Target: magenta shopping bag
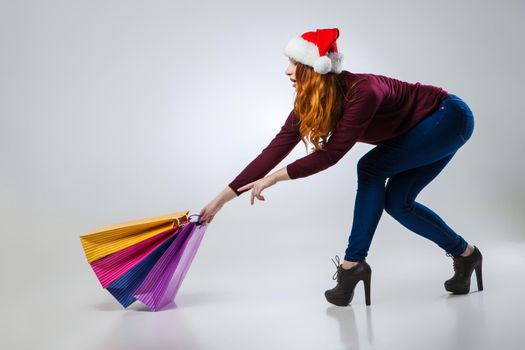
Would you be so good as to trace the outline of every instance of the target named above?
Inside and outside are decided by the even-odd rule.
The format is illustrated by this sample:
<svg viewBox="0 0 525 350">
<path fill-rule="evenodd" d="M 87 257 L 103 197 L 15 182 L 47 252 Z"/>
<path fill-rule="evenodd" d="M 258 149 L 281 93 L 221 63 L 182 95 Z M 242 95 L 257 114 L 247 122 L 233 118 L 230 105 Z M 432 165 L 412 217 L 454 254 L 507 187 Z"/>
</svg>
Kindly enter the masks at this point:
<svg viewBox="0 0 525 350">
<path fill-rule="evenodd" d="M 111 283 L 124 274 L 153 252 L 160 245 L 169 238 L 177 233 L 181 229 L 178 227 L 162 232 L 143 241 L 130 246 L 124 249 L 104 257 L 93 262 L 91 266 L 100 282 L 103 288 L 107 288 Z"/>
</svg>

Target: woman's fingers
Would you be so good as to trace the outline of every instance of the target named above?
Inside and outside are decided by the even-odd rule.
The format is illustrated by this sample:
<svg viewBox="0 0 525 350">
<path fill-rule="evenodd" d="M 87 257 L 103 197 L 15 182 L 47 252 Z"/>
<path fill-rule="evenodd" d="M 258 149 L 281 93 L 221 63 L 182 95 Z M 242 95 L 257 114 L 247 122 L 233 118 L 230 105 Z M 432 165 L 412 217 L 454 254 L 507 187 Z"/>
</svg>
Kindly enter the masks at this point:
<svg viewBox="0 0 525 350">
<path fill-rule="evenodd" d="M 256 198 L 260 200 L 265 200 L 265 197 L 260 194 L 261 193 L 257 192 L 255 190 L 251 192 L 251 196 L 250 201 L 252 206 L 254 203 L 254 198 Z"/>
<path fill-rule="evenodd" d="M 204 208 L 201 212 L 200 216 L 200 220 L 199 221 L 204 223 L 208 221 L 208 219 L 209 215 L 207 210 L 205 209 Z"/>
<path fill-rule="evenodd" d="M 202 223 L 207 224 L 211 222 L 216 214 L 220 209 L 223 205 L 218 205 L 213 202 L 212 202 L 202 209 L 201 210 L 199 215 L 200 217 L 199 222 Z"/>
<path fill-rule="evenodd" d="M 264 196 L 261 195 L 262 189 L 258 188 L 254 191 L 255 196 L 259 199 L 262 200 L 260 199 L 264 200 Z"/>
</svg>

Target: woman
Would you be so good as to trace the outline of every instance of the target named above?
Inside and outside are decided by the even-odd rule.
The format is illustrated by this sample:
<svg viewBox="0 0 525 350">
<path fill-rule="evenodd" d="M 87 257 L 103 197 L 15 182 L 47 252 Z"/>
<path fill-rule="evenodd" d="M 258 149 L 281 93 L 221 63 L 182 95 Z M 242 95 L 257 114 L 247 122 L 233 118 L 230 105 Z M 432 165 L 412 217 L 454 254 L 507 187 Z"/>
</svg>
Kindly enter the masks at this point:
<svg viewBox="0 0 525 350">
<path fill-rule="evenodd" d="M 357 162 L 358 182 L 352 227 L 342 265 L 336 254 L 336 266 L 337 286 L 324 292 L 326 299 L 333 304 L 345 307 L 352 300 L 356 284 L 362 279 L 365 289 L 366 304 L 370 306 L 370 287 L 371 269 L 365 259 L 383 209 L 408 229 L 434 242 L 453 259 L 454 276 L 444 282 L 445 290 L 458 294 L 469 294 L 472 271 L 476 270 L 478 290 L 482 290 L 481 270 L 482 256 L 478 248 L 468 243 L 429 208 L 415 201 L 417 195 L 446 165 L 458 150 L 472 136 L 474 125 L 473 112 L 462 99 L 437 86 L 406 82 L 385 76 L 368 73 L 355 73 L 342 70 L 343 54 L 338 52 L 336 40 L 340 35 L 337 27 L 307 32 L 291 39 L 283 51 L 290 61 L 286 72 L 296 90 L 294 107 L 279 132 L 270 143 L 225 189 L 200 212 L 201 222 L 209 223 L 226 202 L 246 191 L 251 190 L 251 206 L 255 198 L 265 200 L 261 191 L 281 181 L 306 177 L 335 165 L 357 141 L 377 145 Z M 301 139 L 306 147 L 306 138 L 314 145 L 313 152 L 266 176 L 270 170 L 282 161 Z"/>
</svg>

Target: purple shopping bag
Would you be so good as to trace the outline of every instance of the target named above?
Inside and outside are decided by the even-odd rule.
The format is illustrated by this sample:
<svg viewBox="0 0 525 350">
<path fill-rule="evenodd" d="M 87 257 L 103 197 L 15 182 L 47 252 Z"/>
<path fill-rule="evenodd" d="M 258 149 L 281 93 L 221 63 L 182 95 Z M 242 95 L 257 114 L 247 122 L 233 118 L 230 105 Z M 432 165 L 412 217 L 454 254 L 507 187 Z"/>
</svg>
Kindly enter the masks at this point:
<svg viewBox="0 0 525 350">
<path fill-rule="evenodd" d="M 147 306 L 153 311 L 158 311 L 173 301 L 186 275 L 199 247 L 204 234 L 208 225 L 202 225 L 196 222 L 191 221 L 184 225 L 182 229 L 166 251 L 152 268 L 133 296 Z"/>
</svg>

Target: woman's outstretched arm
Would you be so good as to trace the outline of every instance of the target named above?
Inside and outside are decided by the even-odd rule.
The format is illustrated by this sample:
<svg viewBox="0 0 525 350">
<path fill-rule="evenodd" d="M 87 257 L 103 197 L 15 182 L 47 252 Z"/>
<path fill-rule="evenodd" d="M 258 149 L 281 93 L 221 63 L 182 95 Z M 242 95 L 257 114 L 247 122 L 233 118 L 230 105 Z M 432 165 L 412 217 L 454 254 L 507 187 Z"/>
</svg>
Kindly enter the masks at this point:
<svg viewBox="0 0 525 350">
<path fill-rule="evenodd" d="M 245 185 L 253 182 L 264 177 L 290 153 L 300 140 L 299 125 L 299 121 L 292 109 L 280 131 L 276 134 L 272 141 L 262 150 L 260 154 L 247 165 L 228 185 L 234 192 L 238 196 L 249 189 L 238 190 Z"/>
<path fill-rule="evenodd" d="M 300 140 L 298 124 L 298 120 L 292 110 L 280 130 L 269 144 L 263 149 L 261 153 L 244 168 L 236 178 L 232 181 L 211 201 L 200 211 L 200 222 L 205 224 L 209 223 L 225 203 L 238 196 L 252 187 L 238 190 L 251 184 L 255 181 L 259 180 L 270 181 L 274 182 L 290 179 L 286 168 L 279 169 L 270 176 L 265 176 L 290 153 Z M 254 192 L 252 191 L 252 205 Z"/>
</svg>

